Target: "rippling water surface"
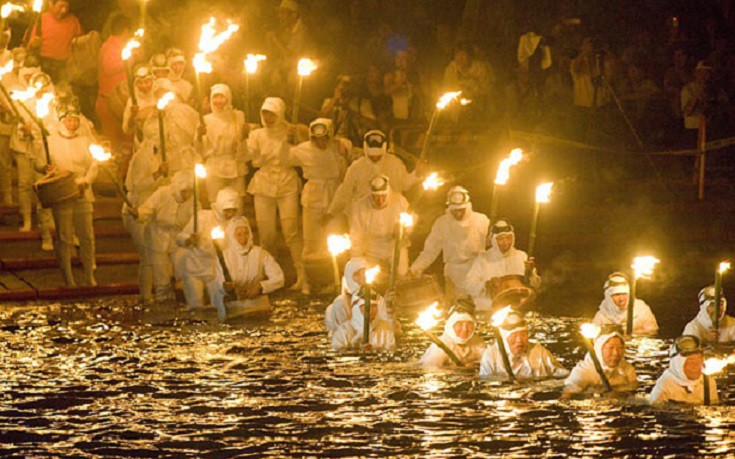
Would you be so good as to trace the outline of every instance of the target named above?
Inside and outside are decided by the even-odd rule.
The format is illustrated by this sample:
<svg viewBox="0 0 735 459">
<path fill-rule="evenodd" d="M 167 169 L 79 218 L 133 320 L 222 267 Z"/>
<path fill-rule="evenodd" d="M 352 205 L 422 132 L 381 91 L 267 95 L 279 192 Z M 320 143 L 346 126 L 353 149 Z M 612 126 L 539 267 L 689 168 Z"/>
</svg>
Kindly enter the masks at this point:
<svg viewBox="0 0 735 459">
<path fill-rule="evenodd" d="M 146 457 L 379 456 L 405 455 L 442 457 L 511 455 L 518 457 L 588 456 L 735 455 L 735 391 L 727 387 L 733 377 L 724 373 L 718 379 L 726 405 L 718 407 L 652 409 L 643 400 L 665 365 L 668 340 L 637 339 L 628 351 L 642 381 L 636 398 L 625 402 L 596 398 L 579 401 L 559 401 L 560 381 L 531 385 L 512 385 L 478 380 L 476 372 L 463 374 L 425 373 L 413 363 L 428 344 L 413 326 L 407 325 L 397 353 L 338 355 L 329 349 L 322 322 L 324 302 L 279 297 L 271 320 L 219 327 L 210 319 L 214 312 L 192 316 L 182 311 L 145 311 L 126 300 L 107 300 L 86 304 L 7 307 L 0 311 L 0 447 L 2 457 L 97 457 L 101 456 Z M 552 350 L 569 369 L 584 354 L 576 335 L 577 320 L 540 317 L 531 320 L 536 339 Z"/>
</svg>

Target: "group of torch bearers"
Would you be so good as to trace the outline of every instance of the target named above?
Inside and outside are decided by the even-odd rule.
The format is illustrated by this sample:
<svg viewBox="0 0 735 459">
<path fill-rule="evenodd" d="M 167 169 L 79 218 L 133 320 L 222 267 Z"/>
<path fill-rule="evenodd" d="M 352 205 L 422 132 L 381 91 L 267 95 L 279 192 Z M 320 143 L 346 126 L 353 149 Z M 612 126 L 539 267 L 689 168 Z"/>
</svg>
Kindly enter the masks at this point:
<svg viewBox="0 0 735 459">
<path fill-rule="evenodd" d="M 415 219 L 404 193 L 422 180 L 425 190 L 444 185 L 437 173 L 425 174 L 425 158 L 436 119 L 449 104 L 467 105 L 459 92 L 448 93 L 438 101 L 416 169 L 410 174 L 402 161 L 388 151 L 387 135 L 377 130 L 364 134 L 363 155 L 353 161 L 351 143 L 334 135 L 331 119 L 315 119 L 306 130 L 297 128 L 302 80 L 317 67 L 308 59 L 300 60 L 291 123 L 286 122 L 286 102 L 269 96 L 260 107 L 261 126 L 249 124 L 246 114 L 234 108 L 232 91 L 224 84 L 213 84 L 207 93 L 210 109 L 204 111 L 202 75 L 213 71 L 207 58 L 238 29 L 229 21 L 224 32 L 216 33 L 214 19 L 203 26 L 199 52 L 193 59 L 198 83 L 193 87 L 180 77 L 187 58 L 175 50 L 136 68 L 131 63 L 144 34 L 140 31 L 124 50 L 130 96 L 124 113 L 123 130 L 134 135 L 134 154 L 128 165 L 124 190 L 104 164 L 112 155 L 97 141 L 91 125 L 39 69 L 26 66 L 19 53 L 0 68 L 5 105 L 15 115 L 14 150 L 27 153 L 28 160 L 18 165 L 53 176 L 71 172 L 76 192 L 49 204 L 59 235 L 58 257 L 67 286 L 76 285 L 70 262 L 75 239 L 79 241 L 86 285 L 94 285 L 93 183 L 100 168 L 107 172 L 125 201 L 123 217 L 140 255 L 140 288 L 142 300 L 164 302 L 173 298 L 173 276 L 181 282 L 189 308 L 215 305 L 220 320 L 227 320 L 231 308 L 269 309 L 267 295 L 285 285 L 284 272 L 274 258 L 277 215 L 298 276 L 294 288 L 311 294 L 304 261 L 331 252 L 335 286 L 340 294 L 327 309 L 325 323 L 334 349 L 365 347 L 393 350 L 402 328 L 395 314 L 400 281 L 419 277 L 442 253 L 447 311 L 444 332 L 438 337 L 431 332 L 443 313 L 435 302 L 415 321 L 432 342 L 420 362 L 428 368 L 477 368 L 484 377 L 514 381 L 564 377 L 564 397 L 588 391 L 624 391 L 636 388 L 636 370 L 624 359 L 626 336 L 654 333 L 659 329 L 651 309 L 634 294 L 637 280 L 650 275 L 657 260 L 647 256 L 635 260 L 632 276 L 613 272 L 605 283 L 605 297 L 593 322 L 580 328 L 589 351 L 585 359 L 568 372 L 541 344 L 531 344 L 524 306 L 541 282 L 532 257 L 540 205 L 549 200 L 552 183 L 541 184 L 537 190 L 528 254 L 516 248 L 514 226 L 496 216 L 502 187 L 508 181 L 510 169 L 524 158 L 518 148 L 501 162 L 495 181 L 490 218 L 474 210 L 468 189 L 456 185 L 447 192 L 446 213 L 435 221 L 419 256 L 410 264 L 406 243 Z M 721 279 L 728 266 L 723 263 L 714 286 L 703 289 L 699 296 L 701 311 L 671 348 L 671 364 L 650 395 L 653 402 L 716 403 L 716 383 L 707 373 L 717 372 L 734 359 L 703 359 L 703 344 L 735 341 L 735 321 L 726 315 Z M 252 194 L 260 246 L 256 246 L 250 222 L 242 216 L 244 193 Z M 249 55 L 244 64 L 246 108 L 249 104 L 249 79 L 265 56 Z M 475 332 L 478 319 L 488 318 L 495 338 L 490 346 Z M 382 265 L 391 267 L 384 296 L 375 284 Z M 351 256 L 341 274 L 337 257 L 348 250 Z M 326 235 L 348 222 L 349 235 Z M 258 169 L 245 189 L 248 162 Z M 303 189 L 295 167 L 300 167 L 307 182 Z M 199 194 L 204 185 L 208 200 Z M 303 226 L 298 225 L 301 206 Z M 615 328 L 625 326 L 625 335 Z"/>
</svg>

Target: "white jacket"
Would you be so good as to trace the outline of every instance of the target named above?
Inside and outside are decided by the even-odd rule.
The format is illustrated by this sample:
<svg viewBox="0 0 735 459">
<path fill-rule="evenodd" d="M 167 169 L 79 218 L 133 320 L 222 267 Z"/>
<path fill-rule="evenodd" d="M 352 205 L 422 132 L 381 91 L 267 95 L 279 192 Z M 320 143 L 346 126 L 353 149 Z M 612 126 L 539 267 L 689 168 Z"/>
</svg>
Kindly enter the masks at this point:
<svg viewBox="0 0 735 459">
<path fill-rule="evenodd" d="M 166 140 L 166 161 L 169 166 L 169 172 L 173 174 L 181 170 L 193 169 L 195 163 L 199 162 L 199 156 L 194 147 L 196 130 L 199 123 L 199 115 L 191 106 L 173 100 L 164 111 L 164 125 Z M 145 121 L 143 128 L 144 139 L 149 140 L 156 145 L 160 145 L 159 121 L 157 116 L 152 116 Z"/>
<path fill-rule="evenodd" d="M 246 142 L 242 140 L 242 134 L 245 124 L 245 118 L 243 112 L 233 109 L 231 103 L 231 93 L 227 85 L 214 85 L 213 93 L 221 94 L 228 98 L 228 103 L 224 109 L 220 110 L 212 104 L 212 112 L 204 117 L 207 132 L 199 146 L 201 155 L 207 168 L 207 173 L 219 178 L 230 179 L 246 175 L 248 171 L 246 163 L 247 149 Z"/>
<path fill-rule="evenodd" d="M 342 324 L 335 332 L 332 337 L 331 343 L 334 350 L 342 350 L 352 348 L 359 348 L 362 344 L 364 317 L 359 307 L 365 302 L 360 298 L 355 298 L 353 301 L 352 314 L 350 320 Z M 369 342 L 373 349 L 392 350 L 395 348 L 395 328 L 394 321 L 391 317 L 387 315 L 385 303 L 383 298 L 374 298 L 373 301 L 378 301 L 379 311 L 376 317 L 371 317 L 371 321 Z"/>
<path fill-rule="evenodd" d="M 175 240 L 177 236 L 184 228 L 191 218 L 193 213 L 193 197 L 180 202 L 181 197 L 178 189 L 180 185 L 175 182 L 170 185 L 159 188 L 138 208 L 139 220 L 146 222 L 146 246 L 154 252 L 163 253 L 173 252 L 176 248 Z M 184 174 L 186 179 L 191 174 Z"/>
<path fill-rule="evenodd" d="M 186 247 L 186 241 L 193 232 L 193 219 L 189 221 L 185 228 L 180 232 L 176 238 L 177 245 L 182 248 L 177 263 L 176 272 L 183 276 L 185 274 L 190 276 L 206 278 L 210 280 L 214 279 L 217 273 L 217 264 L 218 262 L 211 237 L 211 232 L 214 227 L 220 226 L 226 231 L 228 221 L 223 219 L 218 218 L 213 210 L 198 210 L 198 224 L 199 244 L 195 247 Z"/>
<path fill-rule="evenodd" d="M 273 128 L 262 127 L 251 132 L 247 140 L 248 156 L 254 167 L 258 168 L 248 186 L 248 193 L 255 195 L 277 198 L 289 196 L 300 191 L 301 182 L 294 168 L 289 165 L 288 157 L 290 146 L 288 135 L 289 126 L 285 120 L 285 104 L 280 98 L 267 98 L 264 102 L 262 109 L 274 112 L 278 118 Z"/>
<path fill-rule="evenodd" d="M 634 307 L 633 330 L 633 334 L 652 334 L 657 332 L 659 328 L 655 317 L 650 308 L 643 300 L 636 298 Z M 600 307 L 592 322 L 599 325 L 605 325 L 609 324 L 626 326 L 627 320 L 627 310 L 620 311 L 611 298 L 606 298 L 601 302 Z"/>
<path fill-rule="evenodd" d="M 351 295 L 346 292 L 344 292 L 334 300 L 327 308 L 325 312 L 325 324 L 327 331 L 328 337 L 332 337 L 336 330 L 343 324 L 349 321 L 351 317 Z"/>
<path fill-rule="evenodd" d="M 304 178 L 308 180 L 304 186 L 301 197 L 301 203 L 303 207 L 318 208 L 328 208 L 344 175 L 346 167 L 344 157 L 341 151 L 343 149 L 351 150 L 351 143 L 345 139 L 331 139 L 326 150 L 321 150 L 310 141 L 304 142 L 290 149 L 289 156 L 290 165 L 302 167 Z"/>
<path fill-rule="evenodd" d="M 486 349 L 486 344 L 480 336 L 475 335 L 465 344 L 459 344 L 453 340 L 445 333 L 438 337 L 459 359 L 466 367 L 477 365 Z M 427 349 L 419 362 L 426 368 L 437 369 L 456 366 L 447 354 L 436 344 L 432 343 Z"/>
<path fill-rule="evenodd" d="M 395 242 L 395 230 L 399 220 L 400 213 L 408 211 L 408 203 L 405 197 L 391 190 L 388 196 L 386 206 L 381 209 L 373 209 L 371 195 L 366 196 L 352 207 L 349 217 L 350 236 L 352 244 L 351 253 L 353 257 L 363 257 L 378 260 L 388 260 L 392 256 Z"/>
<path fill-rule="evenodd" d="M 683 335 L 692 335 L 698 337 L 702 343 L 711 343 L 709 336 L 709 332 L 713 329 L 714 325 L 706 309 L 710 302 L 708 302 L 700 306 L 700 310 L 697 316 L 685 326 Z M 718 342 L 722 343 L 726 343 L 735 341 L 735 318 L 726 314 L 719 320 L 718 338 Z"/>
<path fill-rule="evenodd" d="M 123 114 L 122 128 L 125 135 L 130 135 L 134 134 L 137 123 L 141 123 L 137 126 L 141 126 L 144 124 L 144 120 L 132 119 L 132 99 L 128 98 Z M 139 112 L 145 109 L 154 108 L 156 107 L 158 100 L 155 96 L 155 92 L 153 89 L 147 94 L 143 94 L 136 88 L 135 88 L 137 103 L 139 108 Z M 154 114 L 150 117 L 156 117 L 158 113 L 150 112 Z M 137 143 L 137 136 L 135 140 Z"/>
<path fill-rule="evenodd" d="M 88 136 L 84 135 L 77 135 L 67 138 L 68 134 L 64 128 L 62 132 L 49 136 L 48 141 L 49 151 L 51 160 L 59 169 L 73 172 L 76 176 L 76 183 L 86 185 L 83 199 L 90 202 L 94 202 L 94 195 L 92 189 L 92 185 L 96 179 L 98 172 L 98 164 L 89 151 L 89 147 L 92 143 L 92 139 Z M 37 170 L 42 170 L 46 162 L 45 156 L 41 155 L 35 158 L 35 166 Z"/>
<path fill-rule="evenodd" d="M 135 206 L 139 206 L 149 198 L 155 190 L 166 183 L 167 179 L 162 176 L 154 179 L 154 173 L 158 171 L 161 165 L 161 160 L 160 153 L 157 152 L 157 146 L 149 140 L 144 140 L 136 150 L 130 161 L 127 174 L 125 180 L 125 186 L 128 191 L 127 196 L 131 203 Z"/>
<path fill-rule="evenodd" d="M 704 402 L 704 377 L 709 378 L 710 403 L 715 404 L 719 403 L 719 399 L 717 387 L 715 379 L 710 376 L 703 376 L 698 379 L 695 384 L 687 386 L 683 386 L 677 383 L 677 378 L 674 377 L 668 368 L 658 379 L 650 395 L 650 402 L 656 404 L 661 404 L 669 402 L 675 402 L 693 405 L 702 405 Z"/>
<path fill-rule="evenodd" d="M 509 355 L 512 370 L 516 379 L 521 380 L 535 380 L 549 378 L 566 378 L 570 372 L 560 364 L 556 358 L 546 348 L 539 344 L 533 343 L 525 354 L 517 356 Z M 485 351 L 480 364 L 480 375 L 490 379 L 507 380 L 508 378 L 497 343 L 493 343 Z"/>
<path fill-rule="evenodd" d="M 428 268 L 441 253 L 443 258 L 444 266 L 444 275 L 450 278 L 454 284 L 460 289 L 464 286 L 466 276 L 469 271 L 476 256 L 484 250 L 486 237 L 488 232 L 489 220 L 484 214 L 472 212 L 470 208 L 464 220 L 459 222 L 448 212 L 437 219 L 434 223 L 430 233 L 425 241 L 423 250 L 411 265 L 411 271 L 419 274 Z"/>
<path fill-rule="evenodd" d="M 370 181 L 377 176 L 384 175 L 388 177 L 391 190 L 402 194 L 418 181 L 415 172 L 409 174 L 403 162 L 393 154 L 385 154 L 377 163 L 373 163 L 367 156 L 363 156 L 352 163 L 347 170 L 343 182 L 338 188 L 329 208 L 328 213 L 335 216 L 341 213 L 349 214 L 349 207 L 364 197 L 370 195 Z"/>
</svg>

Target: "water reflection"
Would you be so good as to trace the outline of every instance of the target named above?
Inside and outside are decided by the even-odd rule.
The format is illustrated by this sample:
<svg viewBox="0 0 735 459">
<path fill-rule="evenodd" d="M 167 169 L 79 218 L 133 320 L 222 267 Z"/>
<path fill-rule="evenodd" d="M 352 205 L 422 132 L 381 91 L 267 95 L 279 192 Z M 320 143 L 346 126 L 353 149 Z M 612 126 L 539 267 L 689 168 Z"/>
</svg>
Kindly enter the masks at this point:
<svg viewBox="0 0 735 459">
<path fill-rule="evenodd" d="M 214 313 L 191 316 L 183 311 L 143 310 L 126 301 L 101 301 L 90 304 L 3 308 L 0 312 L 0 443 L 4 455 L 40 457 L 53 456 L 191 457 L 280 456 L 377 456 L 408 455 L 445 457 L 482 455 L 607 457 L 625 455 L 732 455 L 735 451 L 734 416 L 730 407 L 672 408 L 653 410 L 643 400 L 665 365 L 669 342 L 654 338 L 633 339 L 628 356 L 642 378 L 636 399 L 622 403 L 604 398 L 559 402 L 560 383 L 508 384 L 478 380 L 476 373 L 425 373 L 413 363 L 429 343 L 409 324 L 396 354 L 339 355 L 330 350 L 322 328 L 323 302 L 300 303 L 297 298 L 280 298 L 272 320 L 222 327 L 210 320 Z M 569 369 L 585 352 L 575 336 L 579 321 L 559 318 L 533 318 L 531 324 L 535 340 L 551 349 Z M 717 377 L 724 400 L 732 399 L 730 373 Z"/>
</svg>

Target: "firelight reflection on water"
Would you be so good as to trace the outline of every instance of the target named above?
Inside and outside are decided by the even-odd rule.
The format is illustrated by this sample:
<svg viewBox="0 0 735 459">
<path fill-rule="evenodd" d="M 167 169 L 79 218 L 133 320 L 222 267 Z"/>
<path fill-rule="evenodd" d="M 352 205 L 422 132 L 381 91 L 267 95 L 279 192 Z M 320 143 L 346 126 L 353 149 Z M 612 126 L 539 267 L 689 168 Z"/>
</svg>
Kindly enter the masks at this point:
<svg viewBox="0 0 735 459">
<path fill-rule="evenodd" d="M 4 454 L 31 457 L 68 456 L 168 457 L 357 456 L 404 456 L 509 455 L 527 457 L 570 455 L 588 457 L 735 454 L 735 412 L 732 406 L 652 409 L 643 400 L 666 365 L 668 341 L 650 338 L 636 339 L 627 356 L 637 369 L 642 383 L 636 399 L 624 402 L 601 399 L 558 401 L 561 382 L 546 382 L 534 385 L 510 385 L 479 380 L 476 371 L 457 374 L 426 373 L 413 364 L 429 343 L 408 321 L 396 354 L 340 355 L 330 350 L 322 322 L 324 302 L 297 303 L 293 298 L 278 297 L 272 320 L 229 326 L 216 326 L 213 311 L 193 317 L 184 312 L 144 311 L 125 300 L 105 300 L 87 304 L 12 307 L 6 304 L 0 313 L 0 391 L 0 446 Z M 579 320 L 535 317 L 530 321 L 536 338 L 571 368 L 585 352 L 576 336 Z M 732 377 L 727 372 L 717 378 L 726 404 L 735 405 L 735 391 L 728 387 Z M 478 331 L 490 336 L 482 325 Z"/>
</svg>

